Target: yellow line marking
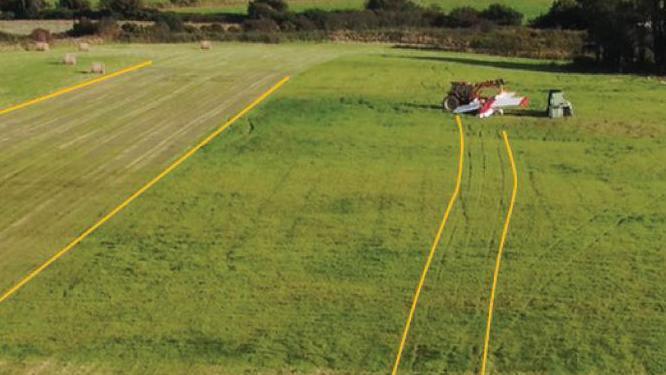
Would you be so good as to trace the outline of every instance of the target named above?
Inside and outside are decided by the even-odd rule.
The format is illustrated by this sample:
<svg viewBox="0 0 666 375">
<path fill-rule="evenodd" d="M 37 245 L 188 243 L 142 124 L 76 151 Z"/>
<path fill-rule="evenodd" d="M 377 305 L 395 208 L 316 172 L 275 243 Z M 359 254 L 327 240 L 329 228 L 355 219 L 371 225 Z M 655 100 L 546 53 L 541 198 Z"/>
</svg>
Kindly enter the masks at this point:
<svg viewBox="0 0 666 375">
<path fill-rule="evenodd" d="M 0 298 L 0 303 L 6 300 L 18 291 L 22 287 L 29 282 L 53 263 L 67 253 L 83 240 L 140 196 L 167 175 L 224 131 L 240 118 L 250 111 L 288 81 L 290 77 L 285 77 L 242 110 L 226 122 L 202 141 L 191 149 L 124 201 L 96 223 L 85 231 L 59 251 L 44 263 L 29 274 L 14 286 L 4 293 Z"/>
<path fill-rule="evenodd" d="M 8 114 L 8 113 L 57 97 L 70 92 L 84 88 L 91 85 L 105 81 L 118 76 L 144 68 L 151 65 L 153 61 L 145 61 L 145 62 L 125 68 L 121 70 L 93 79 L 82 82 L 59 90 L 50 94 L 35 98 L 13 106 L 4 109 L 0 109 L 0 115 Z"/>
<path fill-rule="evenodd" d="M 515 203 L 518 186 L 518 177 L 513 152 L 510 145 L 507 133 L 503 130 L 502 135 L 510 161 L 513 177 L 513 188 L 509 207 L 503 229 L 497 255 L 490 297 L 488 312 L 488 316 L 485 337 L 481 370 L 480 374 L 485 375 L 486 370 L 489 345 L 494 306 L 495 295 L 499 276 L 501 261 L 505 243 L 508 233 L 509 226 Z"/>
<path fill-rule="evenodd" d="M 401 359 L 420 295 L 422 289 L 435 254 L 443 233 L 446 224 L 459 195 L 461 186 L 464 160 L 464 135 L 463 128 L 460 116 L 456 116 L 456 122 L 460 136 L 460 149 L 458 169 L 455 188 L 447 207 L 431 248 L 414 295 L 410 311 L 406 322 L 401 340 L 392 371 L 393 375 L 397 374 Z"/>
</svg>

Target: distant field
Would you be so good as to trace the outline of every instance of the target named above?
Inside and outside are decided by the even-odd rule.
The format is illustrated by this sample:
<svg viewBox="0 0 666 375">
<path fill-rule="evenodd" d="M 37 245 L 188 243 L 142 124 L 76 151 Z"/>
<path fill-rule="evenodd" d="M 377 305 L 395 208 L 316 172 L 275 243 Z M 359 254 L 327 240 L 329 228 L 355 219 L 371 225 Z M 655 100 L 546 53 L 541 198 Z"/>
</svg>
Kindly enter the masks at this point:
<svg viewBox="0 0 666 375">
<path fill-rule="evenodd" d="M 0 154 L 0 174 L 32 173 L 5 183 L 0 194 L 18 207 L 26 207 L 57 188 L 73 197 L 57 200 L 63 220 L 77 225 L 36 225 L 38 217 L 28 217 L 22 234 L 41 245 L 15 240 L 3 249 L 2 285 L 8 285 L 28 255 L 35 262 L 72 237 L 130 190 L 102 187 L 94 199 L 75 193 L 97 185 L 94 169 L 119 179 L 133 173 L 127 159 L 196 124 L 200 135 L 232 111 L 219 108 L 253 97 L 246 86 L 261 77 L 278 77 L 286 71 L 302 71 L 284 89 L 194 157 L 0 307 L 0 371 L 180 372 L 239 373 L 385 373 L 390 369 L 419 273 L 454 182 L 458 143 L 453 118 L 437 108 L 450 80 L 507 78 L 510 87 L 533 97 L 533 111 L 486 120 L 465 117 L 467 149 L 462 193 L 431 271 L 408 343 L 401 374 L 478 372 L 497 242 L 510 191 L 510 175 L 499 131 L 507 129 L 517 158 L 520 186 L 499 284 L 490 359 L 492 373 L 664 373 L 666 369 L 664 242 L 666 238 L 666 148 L 666 86 L 657 80 L 627 76 L 567 74 L 539 61 L 373 47 L 361 54 L 355 45 L 247 45 L 215 48 L 215 55 L 203 55 L 193 46 L 114 46 L 122 54 L 156 58 L 155 68 L 98 89 L 53 102 L 0 122 L 0 138 L 10 136 L 19 144 Z M 556 122 L 539 116 L 549 88 L 562 88 L 576 106 L 576 118 Z M 90 132 L 67 149 L 61 137 L 88 125 Z M 159 160 L 166 161 L 196 136 L 190 132 Z M 124 136 L 89 149 L 83 147 L 113 135 L 116 126 Z M 153 174 L 160 163 L 131 177 L 135 184 Z M 86 172 L 70 180 L 53 166 Z M 269 80 L 249 90 L 261 91 Z M 117 156 L 114 166 L 102 163 Z"/>
</svg>

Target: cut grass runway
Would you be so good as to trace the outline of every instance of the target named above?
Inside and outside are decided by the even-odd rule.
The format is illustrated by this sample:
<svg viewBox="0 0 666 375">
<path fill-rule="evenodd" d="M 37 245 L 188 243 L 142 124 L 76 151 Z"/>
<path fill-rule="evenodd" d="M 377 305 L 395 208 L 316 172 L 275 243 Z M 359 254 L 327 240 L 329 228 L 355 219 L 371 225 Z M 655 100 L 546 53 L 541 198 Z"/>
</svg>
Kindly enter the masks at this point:
<svg viewBox="0 0 666 375">
<path fill-rule="evenodd" d="M 190 150 L 180 157 L 159 174 L 121 203 L 113 209 L 101 219 L 87 229 L 79 236 L 72 241 L 29 274 L 22 279 L 3 294 L 0 294 L 0 304 L 21 289 L 25 285 L 51 265 L 70 251 L 77 245 L 95 231 L 120 212 L 132 202 L 165 177 L 181 164 L 191 157 L 198 151 L 208 144 L 215 138 L 231 126 L 235 122 L 250 111 L 274 92 L 290 79 L 285 77 L 230 119 Z"/>
<path fill-rule="evenodd" d="M 335 49 L 298 48 L 303 54 L 296 59 L 292 47 L 241 48 L 230 46 L 198 54 L 194 46 L 151 48 L 146 55 L 156 58 L 155 66 L 94 86 L 4 115 L 0 121 L 0 194 L 3 198 L 3 214 L 0 218 L 0 287 L 4 291 L 91 225 L 154 176 L 177 156 L 288 73 L 296 73 L 311 64 L 323 61 L 336 54 Z"/>
</svg>

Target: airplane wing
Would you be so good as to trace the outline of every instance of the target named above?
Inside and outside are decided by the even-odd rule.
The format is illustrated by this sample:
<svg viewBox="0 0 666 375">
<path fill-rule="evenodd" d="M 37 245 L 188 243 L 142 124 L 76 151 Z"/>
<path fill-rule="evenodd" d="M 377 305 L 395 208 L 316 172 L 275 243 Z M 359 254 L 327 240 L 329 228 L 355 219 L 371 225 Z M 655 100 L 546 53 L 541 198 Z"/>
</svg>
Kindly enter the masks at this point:
<svg viewBox="0 0 666 375">
<path fill-rule="evenodd" d="M 523 107 L 527 105 L 528 101 L 527 97 L 518 97 L 515 93 L 509 92 L 503 92 L 494 97 L 494 101 L 492 105 L 493 108 L 501 108 L 515 106 L 523 106 Z"/>
<path fill-rule="evenodd" d="M 454 114 L 458 114 L 472 112 L 476 111 L 480 109 L 482 105 L 478 99 L 476 99 L 470 103 L 469 104 L 457 107 L 453 112 Z"/>
</svg>

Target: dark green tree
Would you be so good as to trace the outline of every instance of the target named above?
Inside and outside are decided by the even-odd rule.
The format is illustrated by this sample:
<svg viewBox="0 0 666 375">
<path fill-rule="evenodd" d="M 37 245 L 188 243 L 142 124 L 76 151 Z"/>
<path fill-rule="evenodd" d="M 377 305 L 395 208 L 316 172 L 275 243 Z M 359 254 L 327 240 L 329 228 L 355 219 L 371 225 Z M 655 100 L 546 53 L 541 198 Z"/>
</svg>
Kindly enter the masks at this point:
<svg viewBox="0 0 666 375">
<path fill-rule="evenodd" d="M 13 13 L 16 18 L 20 18 L 27 19 L 37 18 L 42 10 L 46 8 L 46 4 L 44 0 L 0 0 L 0 10 L 4 12 L 9 12 Z"/>
<path fill-rule="evenodd" d="M 287 3 L 283 0 L 254 0 L 249 2 L 248 9 L 248 14 L 249 18 L 254 19 L 276 19 L 283 18 L 288 12 L 288 7 Z"/>
<path fill-rule="evenodd" d="M 519 12 L 508 6 L 500 4 L 491 4 L 488 8 L 484 10 L 480 13 L 480 17 L 487 20 L 499 25 L 510 26 L 518 26 L 522 24 L 523 18 L 523 14 Z"/>
<path fill-rule="evenodd" d="M 367 10 L 378 11 L 405 12 L 413 11 L 419 9 L 418 5 L 409 0 L 368 0 L 365 6 Z"/>
<path fill-rule="evenodd" d="M 89 10 L 91 9 L 90 2 L 87 0 L 59 0 L 57 5 L 61 8 L 69 9 L 77 11 L 82 11 Z"/>
<path fill-rule="evenodd" d="M 100 8 L 106 10 L 116 13 L 128 16 L 133 15 L 137 13 L 144 7 L 142 0 L 100 0 Z"/>
<path fill-rule="evenodd" d="M 480 13 L 477 9 L 467 6 L 453 9 L 449 14 L 449 18 L 452 26 L 457 27 L 469 27 L 474 26 L 479 24 L 481 19 Z"/>
</svg>

